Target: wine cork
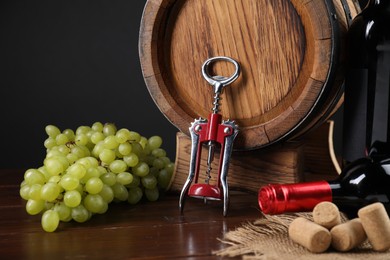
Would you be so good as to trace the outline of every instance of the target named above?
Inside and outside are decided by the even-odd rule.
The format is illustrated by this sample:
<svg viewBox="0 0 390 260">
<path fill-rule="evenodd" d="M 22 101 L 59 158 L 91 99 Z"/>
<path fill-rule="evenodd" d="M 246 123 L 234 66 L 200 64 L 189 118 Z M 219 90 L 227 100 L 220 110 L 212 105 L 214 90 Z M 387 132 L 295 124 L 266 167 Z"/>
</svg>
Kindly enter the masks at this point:
<svg viewBox="0 0 390 260">
<path fill-rule="evenodd" d="M 372 246 L 375 251 L 384 251 L 390 248 L 390 222 L 389 217 L 382 203 L 378 202 L 367 206 L 363 208 L 358 211 L 358 215 L 361 220 L 362 225 Z"/>
<path fill-rule="evenodd" d="M 326 228 L 330 229 L 335 226 L 341 223 L 341 218 L 340 213 L 338 208 L 335 204 L 325 201 L 327 202 L 322 202 L 316 205 L 313 210 L 313 218 L 314 222 Z"/>
<path fill-rule="evenodd" d="M 358 246 L 364 242 L 368 238 L 358 217 L 347 222 L 338 225 L 332 228 L 330 232 L 331 232 L 332 241 L 331 244 L 334 249 L 343 252 L 348 251 Z"/>
<path fill-rule="evenodd" d="M 294 220 L 291 223 L 288 230 L 289 236 L 293 241 L 303 246 L 313 253 L 320 253 L 326 251 L 329 247 L 331 243 L 331 236 L 329 230 L 313 222 L 302 217 L 299 217 Z"/>
</svg>

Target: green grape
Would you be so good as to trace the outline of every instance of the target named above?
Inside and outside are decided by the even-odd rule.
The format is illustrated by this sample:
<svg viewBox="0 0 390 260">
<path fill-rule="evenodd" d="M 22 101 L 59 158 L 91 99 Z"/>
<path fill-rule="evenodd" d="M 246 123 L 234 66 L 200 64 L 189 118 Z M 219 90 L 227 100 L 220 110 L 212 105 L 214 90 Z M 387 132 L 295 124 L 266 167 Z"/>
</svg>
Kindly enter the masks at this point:
<svg viewBox="0 0 390 260">
<path fill-rule="evenodd" d="M 104 134 L 101 132 L 94 132 L 91 136 L 91 142 L 94 144 L 100 143 L 99 142 L 104 140 L 105 138 Z"/>
<path fill-rule="evenodd" d="M 86 152 L 82 147 L 84 146 L 73 146 L 71 149 L 71 153 L 75 154 L 78 158 L 82 158 L 86 156 L 87 156 Z"/>
<path fill-rule="evenodd" d="M 171 180 L 172 174 L 167 169 L 164 169 L 160 170 L 157 178 L 159 187 L 163 189 L 167 189 L 169 186 Z"/>
<path fill-rule="evenodd" d="M 111 135 L 110 136 L 106 136 L 104 140 L 104 147 L 107 149 L 116 149 L 119 145 L 119 143 L 117 141 L 115 136 Z"/>
<path fill-rule="evenodd" d="M 115 160 L 116 156 L 114 151 L 109 149 L 103 149 L 99 155 L 99 159 L 103 162 L 107 164 L 109 164 Z"/>
<path fill-rule="evenodd" d="M 44 175 L 45 179 L 46 180 L 50 179 L 51 175 L 52 176 L 47 170 L 45 166 L 41 166 L 43 167 L 39 167 L 38 170 L 40 172 Z"/>
<path fill-rule="evenodd" d="M 59 220 L 65 222 L 70 222 L 72 220 L 72 216 L 71 213 L 70 214 L 67 218 L 61 219 Z M 69 208 L 70 212 L 73 212 L 72 211 L 72 209 Z"/>
<path fill-rule="evenodd" d="M 53 147 L 54 148 L 48 150 L 46 156 L 45 160 L 46 159 L 51 158 L 54 158 L 58 156 L 62 156 L 62 153 L 58 151 L 58 146 L 57 146 Z"/>
<path fill-rule="evenodd" d="M 157 187 L 156 187 L 152 189 L 145 189 L 144 191 L 146 198 L 150 201 L 154 201 L 158 200 L 159 196 L 159 191 Z"/>
<path fill-rule="evenodd" d="M 105 202 L 110 203 L 112 202 L 114 198 L 114 194 L 113 189 L 109 186 L 105 184 L 104 184 L 102 189 L 100 193 L 99 194 L 104 200 Z"/>
<path fill-rule="evenodd" d="M 144 150 L 145 148 L 148 143 L 148 139 L 145 137 L 141 136 L 139 143 L 142 147 Z"/>
<path fill-rule="evenodd" d="M 66 129 L 61 133 L 67 136 L 69 141 L 70 141 L 74 140 L 75 136 L 75 134 L 73 130 L 71 129 Z"/>
<path fill-rule="evenodd" d="M 97 143 L 93 148 L 92 152 L 93 156 L 98 157 L 99 157 L 100 153 L 105 149 L 104 144 L 104 143 L 105 142 L 101 141 Z"/>
<path fill-rule="evenodd" d="M 147 189 L 154 189 L 156 187 L 157 183 L 157 181 L 156 177 L 150 174 L 147 175 L 141 178 L 141 182 L 144 188 L 145 187 Z"/>
<path fill-rule="evenodd" d="M 87 134 L 90 130 L 91 132 L 91 128 L 88 126 L 79 126 L 76 130 L 76 135 L 83 134 Z"/>
<path fill-rule="evenodd" d="M 163 160 L 165 166 L 166 166 L 171 163 L 171 159 L 170 161 L 169 157 L 165 156 L 163 157 L 158 158 L 162 160 Z"/>
<path fill-rule="evenodd" d="M 65 170 L 69 167 L 69 163 L 66 157 L 67 156 L 61 153 L 62 154 L 57 156 L 51 157 L 57 159 L 62 165 L 64 170 Z"/>
<path fill-rule="evenodd" d="M 139 142 L 141 138 L 141 136 L 138 132 L 132 131 L 130 131 L 130 133 L 129 140 L 137 142 Z"/>
<path fill-rule="evenodd" d="M 131 183 L 133 180 L 133 175 L 131 173 L 127 172 L 122 172 L 116 175 L 116 181 L 121 184 L 123 185 L 127 185 Z"/>
<path fill-rule="evenodd" d="M 102 132 L 103 130 L 103 124 L 100 122 L 95 122 L 94 124 L 93 122 L 92 128 L 91 126 L 92 130 L 93 130 L 97 132 Z"/>
<path fill-rule="evenodd" d="M 60 145 L 59 147 L 58 145 L 58 150 L 61 154 L 66 156 L 67 155 L 70 153 L 70 148 L 68 146 L 64 145 Z"/>
<path fill-rule="evenodd" d="M 132 151 L 132 145 L 130 143 L 126 142 L 125 143 L 121 143 L 118 148 L 118 152 L 122 155 L 124 156 L 129 155 Z"/>
<path fill-rule="evenodd" d="M 45 202 L 42 200 L 35 200 L 29 199 L 26 204 L 26 212 L 31 215 L 36 215 L 43 211 L 45 207 Z"/>
<path fill-rule="evenodd" d="M 123 157 L 123 161 L 130 167 L 132 167 L 136 166 L 139 162 L 139 158 L 135 153 L 131 153 L 128 155 Z"/>
<path fill-rule="evenodd" d="M 154 167 L 158 169 L 161 169 L 165 167 L 165 165 L 164 161 L 160 158 L 155 158 L 157 159 L 154 159 L 152 164 L 153 166 Z"/>
<path fill-rule="evenodd" d="M 84 192 L 84 185 L 80 184 L 79 184 L 77 188 L 74 190 L 80 193 L 81 194 L 85 193 Z"/>
<path fill-rule="evenodd" d="M 102 209 L 98 212 L 96 213 L 100 214 L 103 214 L 107 212 L 108 208 L 108 203 L 104 203 L 103 205 L 104 206 L 100 208 Z"/>
<path fill-rule="evenodd" d="M 99 163 L 97 159 L 93 157 L 89 156 L 82 158 L 77 161 L 77 163 L 81 164 L 82 165 L 87 169 L 93 167 L 95 168 L 99 166 Z"/>
<path fill-rule="evenodd" d="M 63 145 L 70 141 L 67 135 L 60 133 L 62 134 L 58 134 L 55 138 L 57 145 Z"/>
<path fill-rule="evenodd" d="M 114 151 L 115 153 L 116 159 L 123 160 L 123 155 L 117 150 L 119 149 L 115 149 Z"/>
<path fill-rule="evenodd" d="M 51 158 L 46 158 L 44 161 L 44 166 L 45 166 L 47 171 L 52 175 L 58 175 L 64 171 L 64 167 L 60 160 L 56 157 L 49 157 Z"/>
<path fill-rule="evenodd" d="M 29 189 L 29 191 L 28 198 L 34 200 L 41 200 L 41 191 L 42 185 L 40 184 L 32 184 Z"/>
<path fill-rule="evenodd" d="M 89 144 L 85 145 L 87 146 L 79 146 L 84 153 L 84 157 L 87 157 L 91 155 L 90 149 L 91 149 L 93 148 L 90 148 L 94 146 L 89 146 Z"/>
<path fill-rule="evenodd" d="M 172 174 L 174 171 L 175 164 L 171 162 L 170 161 L 167 165 L 166 163 L 165 169 Z"/>
<path fill-rule="evenodd" d="M 141 178 L 136 175 L 133 175 L 133 180 L 130 184 L 126 185 L 127 188 L 131 188 L 138 187 L 141 183 Z"/>
<path fill-rule="evenodd" d="M 52 138 L 54 138 L 59 134 L 61 133 L 59 129 L 57 129 L 59 128 L 53 125 L 47 125 L 45 128 L 45 130 L 48 136 Z"/>
<path fill-rule="evenodd" d="M 79 179 L 74 176 L 70 174 L 65 174 L 67 175 L 62 176 L 60 183 L 60 184 L 65 190 L 70 191 L 68 190 L 73 190 L 77 188 L 80 182 L 79 183 Z"/>
<path fill-rule="evenodd" d="M 94 178 L 99 178 L 100 176 L 100 171 L 96 168 L 89 168 L 87 171 L 86 175 L 81 179 L 81 181 L 84 185 L 89 179 Z"/>
<path fill-rule="evenodd" d="M 108 172 L 104 174 L 100 177 L 104 184 L 108 184 L 106 185 L 111 186 L 115 184 L 116 182 L 116 176 L 115 174 L 111 172 Z"/>
<path fill-rule="evenodd" d="M 143 155 L 143 149 L 142 145 L 136 142 L 133 142 L 132 145 L 132 153 L 134 153 L 138 156 Z"/>
<path fill-rule="evenodd" d="M 162 138 L 159 136 L 153 136 L 148 139 L 148 144 L 152 151 L 153 150 L 159 148 L 162 144 Z"/>
<path fill-rule="evenodd" d="M 149 170 L 150 168 L 149 173 L 149 175 L 151 175 L 157 178 L 157 177 L 159 173 L 159 169 L 158 169 L 154 167 L 150 167 Z"/>
<path fill-rule="evenodd" d="M 55 176 L 51 176 L 47 182 L 49 183 L 53 183 L 58 184 L 60 182 L 61 178 L 61 176 L 57 175 Z"/>
<path fill-rule="evenodd" d="M 69 165 L 72 165 L 79 159 L 77 155 L 72 153 L 70 153 L 66 155 L 66 159 L 68 160 Z"/>
<path fill-rule="evenodd" d="M 85 208 L 89 211 L 93 213 L 98 213 L 102 211 L 105 207 L 105 203 L 106 205 L 107 203 L 100 195 L 96 194 L 88 194 L 83 200 L 83 204 Z"/>
<path fill-rule="evenodd" d="M 117 129 L 115 125 L 111 123 L 106 123 L 105 125 L 104 123 L 103 130 L 103 134 L 106 136 L 112 136 L 116 134 Z"/>
<path fill-rule="evenodd" d="M 44 147 L 48 149 L 50 149 L 56 146 L 57 144 L 55 139 L 51 137 L 48 137 L 44 142 Z"/>
<path fill-rule="evenodd" d="M 34 184 L 39 184 L 43 185 L 46 181 L 46 180 L 45 176 L 38 170 L 36 169 L 29 169 L 25 172 L 24 176 L 24 180 L 27 182 L 25 183 L 30 185 Z"/>
<path fill-rule="evenodd" d="M 54 208 L 55 204 L 56 203 L 52 202 L 45 201 L 44 204 L 44 209 L 43 211 L 49 210 Z"/>
<path fill-rule="evenodd" d="M 101 179 L 96 177 L 92 177 L 86 182 L 85 187 L 86 191 L 90 194 L 95 194 L 99 193 L 102 189 L 103 187 L 103 183 Z"/>
<path fill-rule="evenodd" d="M 133 205 L 137 204 L 141 199 L 143 195 L 142 189 L 138 187 L 133 187 L 128 190 L 128 203 L 129 203 Z"/>
<path fill-rule="evenodd" d="M 156 158 L 156 157 L 149 154 L 141 157 L 142 161 L 146 163 L 151 166 L 152 166 L 154 161 Z"/>
<path fill-rule="evenodd" d="M 77 207 L 81 202 L 81 195 L 79 191 L 75 190 L 70 190 L 72 191 L 66 191 L 63 198 L 63 201 L 66 206 L 72 208 Z"/>
<path fill-rule="evenodd" d="M 110 163 L 109 168 L 113 173 L 118 173 L 126 171 L 128 167 L 126 163 L 122 160 L 114 160 L 114 161 Z"/>
<path fill-rule="evenodd" d="M 90 214 L 88 210 L 82 205 L 80 205 L 71 209 L 72 210 L 71 214 L 74 221 L 81 223 L 85 222 L 90 218 Z"/>
<path fill-rule="evenodd" d="M 148 175 L 149 171 L 149 167 L 146 162 L 142 162 L 138 163 L 134 168 L 133 166 L 133 173 L 138 176 L 140 177 L 144 177 L 144 176 Z"/>
<path fill-rule="evenodd" d="M 57 212 L 59 217 L 59 220 L 62 221 L 66 222 L 71 220 L 71 208 L 70 208 L 64 204 L 66 203 L 61 202 L 56 204 L 55 205 L 53 209 L 53 210 Z"/>
<path fill-rule="evenodd" d="M 76 163 L 72 165 L 67 169 L 66 173 L 71 175 L 79 179 L 83 178 L 85 175 L 87 171 L 84 165 L 80 164 L 76 162 Z"/>
<path fill-rule="evenodd" d="M 77 134 L 75 137 L 75 144 L 79 146 L 85 146 L 89 141 L 89 139 L 86 134 L 82 133 L 81 134 Z"/>
<path fill-rule="evenodd" d="M 161 148 L 156 148 L 158 149 L 154 149 L 152 152 L 152 155 L 156 157 L 166 157 L 166 152 L 165 150 Z"/>
<path fill-rule="evenodd" d="M 22 199 L 23 198 L 24 200 L 28 200 L 29 199 L 30 187 L 29 185 L 25 185 L 21 187 L 19 193 Z"/>
<path fill-rule="evenodd" d="M 146 145 L 143 149 L 143 155 L 145 155 L 149 156 L 150 155 L 152 150 L 150 148 L 148 144 L 146 142 Z"/>
<path fill-rule="evenodd" d="M 50 202 L 54 201 L 59 195 L 61 191 L 61 189 L 59 185 L 55 183 L 51 182 L 47 182 L 49 183 L 44 184 L 41 189 L 41 193 L 40 195 L 42 200 L 44 200 Z"/>
<path fill-rule="evenodd" d="M 116 141 L 121 144 L 122 144 L 128 141 L 129 139 L 130 141 L 130 131 L 127 129 L 123 128 L 119 130 L 118 130 L 115 135 Z"/>
<path fill-rule="evenodd" d="M 22 187 L 28 185 L 28 183 L 24 180 L 20 183 L 20 187 Z"/>
<path fill-rule="evenodd" d="M 99 165 L 97 168 L 100 173 L 100 175 L 102 175 L 108 172 L 106 168 L 102 166 Z"/>
<path fill-rule="evenodd" d="M 114 198 L 118 199 L 120 201 L 126 201 L 128 198 L 128 192 L 127 188 L 123 185 L 118 183 L 116 183 L 111 187 L 114 193 Z"/>
<path fill-rule="evenodd" d="M 41 224 L 43 229 L 47 232 L 53 232 L 58 228 L 59 222 L 60 221 L 59 216 L 57 212 L 53 210 L 48 210 L 44 212 L 41 219 Z"/>
</svg>

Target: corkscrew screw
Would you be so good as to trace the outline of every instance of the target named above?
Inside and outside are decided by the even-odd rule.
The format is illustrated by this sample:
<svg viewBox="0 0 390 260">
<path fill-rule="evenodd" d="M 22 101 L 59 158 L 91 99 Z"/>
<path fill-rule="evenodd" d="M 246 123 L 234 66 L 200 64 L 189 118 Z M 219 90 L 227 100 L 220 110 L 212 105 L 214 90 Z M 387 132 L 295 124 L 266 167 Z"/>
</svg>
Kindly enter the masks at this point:
<svg viewBox="0 0 390 260">
<path fill-rule="evenodd" d="M 208 119 L 200 118 L 191 123 L 189 130 L 191 138 L 191 151 L 189 173 L 188 177 L 182 189 L 179 202 L 179 209 L 183 212 L 185 197 L 187 196 L 204 199 L 205 203 L 208 200 L 219 200 L 223 199 L 223 215 L 226 216 L 229 202 L 227 178 L 229 163 L 234 140 L 238 133 L 238 126 L 234 121 L 228 120 L 222 120 L 222 116 L 219 112 L 220 101 L 220 97 L 225 87 L 235 81 L 240 76 L 240 66 L 236 61 L 228 57 L 221 56 L 211 58 L 206 60 L 202 67 L 202 74 L 204 78 L 214 89 L 214 99 L 212 113 L 209 114 Z M 208 71 L 210 64 L 217 61 L 226 61 L 232 63 L 235 67 L 235 71 L 230 77 L 220 76 L 210 76 Z M 207 165 L 205 183 L 198 183 L 200 166 L 202 145 L 208 145 Z M 220 156 L 218 168 L 218 177 L 216 185 L 210 184 L 212 165 L 215 150 L 218 146 L 220 150 Z"/>
</svg>

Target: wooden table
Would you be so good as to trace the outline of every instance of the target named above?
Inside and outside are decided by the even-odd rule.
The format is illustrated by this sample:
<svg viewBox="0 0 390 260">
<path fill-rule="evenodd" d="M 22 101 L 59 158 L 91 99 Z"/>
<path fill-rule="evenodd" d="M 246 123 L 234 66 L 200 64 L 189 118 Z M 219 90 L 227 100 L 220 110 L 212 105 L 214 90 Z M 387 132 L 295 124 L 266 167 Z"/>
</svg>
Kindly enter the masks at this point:
<svg viewBox="0 0 390 260">
<path fill-rule="evenodd" d="M 260 216 L 255 194 L 237 193 L 231 193 L 229 214 L 226 218 L 222 216 L 222 202 L 215 202 L 204 205 L 202 201 L 197 199 L 188 199 L 182 216 L 178 211 L 178 195 L 166 195 L 156 202 L 147 202 L 132 206 L 128 204 L 119 204 L 111 203 L 108 211 L 102 215 L 95 215 L 88 222 L 80 224 L 73 221 L 68 223 L 61 223 L 59 229 L 53 233 L 45 233 L 40 226 L 40 216 L 31 216 L 27 214 L 24 207 L 26 202 L 19 197 L 19 185 L 23 177 L 24 170 L 0 170 L 0 259 L 145 259 L 219 259 L 211 253 L 226 246 L 217 239 L 222 237 L 226 232 L 240 226 L 244 222 L 254 220 Z"/>
</svg>

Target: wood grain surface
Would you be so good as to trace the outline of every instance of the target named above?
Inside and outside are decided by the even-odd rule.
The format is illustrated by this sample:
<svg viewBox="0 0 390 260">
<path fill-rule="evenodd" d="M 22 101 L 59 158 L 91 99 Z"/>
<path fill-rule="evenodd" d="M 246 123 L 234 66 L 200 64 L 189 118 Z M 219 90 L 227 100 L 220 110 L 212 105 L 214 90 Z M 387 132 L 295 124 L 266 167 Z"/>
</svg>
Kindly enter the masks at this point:
<svg viewBox="0 0 390 260">
<path fill-rule="evenodd" d="M 329 1 L 319 0 L 304 1 L 300 0 L 215 0 L 211 1 L 189 0 L 149 0 L 146 4 L 141 24 L 139 47 L 143 74 L 150 93 L 162 113 L 181 131 L 187 134 L 190 123 L 195 118 L 201 117 L 206 118 L 211 111 L 213 99 L 212 87 L 202 78 L 200 71 L 204 61 L 213 56 L 228 56 L 239 61 L 243 73 L 234 83 L 227 87 L 222 95 L 221 113 L 225 119 L 234 119 L 239 125 L 241 131 L 235 146 L 244 149 L 252 149 L 266 146 L 279 140 L 300 134 L 325 121 L 333 110 L 342 94 L 341 86 L 343 79 L 343 43 L 348 21 L 345 9 L 340 0 Z M 217 62 L 209 74 L 227 76 L 233 74 L 233 66 L 225 62 Z M 352 17 L 357 13 L 352 0 L 347 1 Z"/>
<path fill-rule="evenodd" d="M 256 196 L 250 194 L 239 192 L 231 194 L 231 200 L 228 217 L 223 217 L 221 202 L 210 202 L 206 205 L 199 199 L 188 199 L 184 214 L 180 214 L 178 206 L 178 196 L 170 194 L 163 196 L 156 202 L 143 202 L 133 206 L 126 203 L 112 203 L 105 214 L 93 216 L 88 222 L 80 223 L 73 221 L 61 224 L 58 230 L 52 233 L 48 233 L 42 230 L 39 215 L 32 216 L 27 214 L 25 209 L 26 201 L 20 198 L 19 189 L 23 176 L 24 171 L 20 169 L 11 170 L 1 169 L 0 174 L 0 245 L 0 255 L 3 260 L 14 259 L 32 260 L 41 259 L 202 259 L 221 259 L 212 252 L 227 247 L 219 239 L 223 238 L 225 233 L 241 226 L 243 222 L 253 221 L 261 216 L 258 205 Z M 238 257 L 231 259 L 242 259 Z"/>
</svg>

